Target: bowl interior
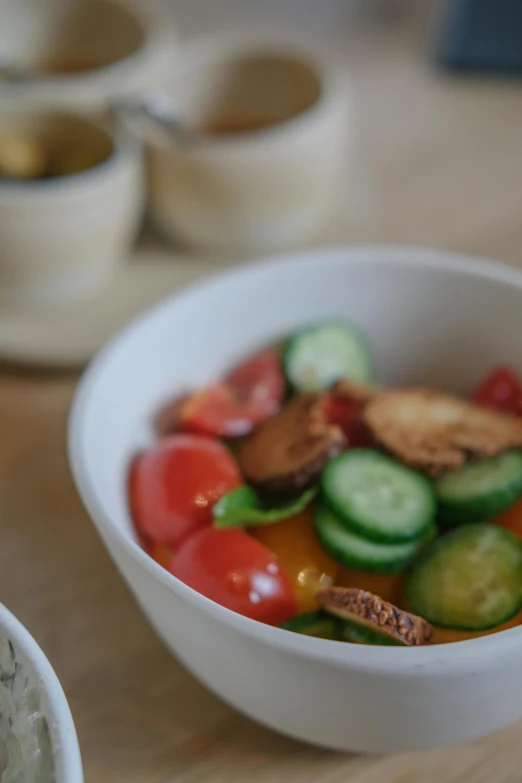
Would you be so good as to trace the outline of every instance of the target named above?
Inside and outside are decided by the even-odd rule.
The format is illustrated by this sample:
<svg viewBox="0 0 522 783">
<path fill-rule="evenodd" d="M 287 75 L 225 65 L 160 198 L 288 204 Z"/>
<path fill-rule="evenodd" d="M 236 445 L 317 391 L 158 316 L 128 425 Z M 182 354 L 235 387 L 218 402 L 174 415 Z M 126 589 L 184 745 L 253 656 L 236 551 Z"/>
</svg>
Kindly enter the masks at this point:
<svg viewBox="0 0 522 783">
<path fill-rule="evenodd" d="M 138 320 L 109 345 L 88 372 L 78 395 L 72 425 L 75 469 L 83 495 L 94 499 L 104 522 L 134 538 L 126 497 L 126 479 L 130 458 L 152 438 L 151 419 L 158 406 L 167 398 L 208 382 L 249 352 L 304 325 L 330 317 L 347 317 L 366 334 L 372 346 L 376 379 L 385 384 L 419 384 L 466 393 L 492 365 L 507 361 L 522 369 L 522 345 L 517 327 L 522 300 L 522 277 L 519 272 L 486 262 L 472 261 L 433 251 L 367 249 L 319 251 L 283 261 L 272 261 L 222 275 L 168 300 Z"/>
<path fill-rule="evenodd" d="M 145 34 L 141 22 L 129 9 L 115 0 L 46 0 L 45 4 L 37 0 L 29 0 L 22 3 L 17 0 L 0 0 L 0 15 L 2 22 L 0 29 L 0 48 L 3 57 L 11 59 L 17 66 L 31 68 L 47 76 L 69 76 L 103 68 L 131 55 L 139 49 L 144 42 Z"/>
<path fill-rule="evenodd" d="M 304 59 L 291 53 L 263 50 L 232 53 L 218 50 L 199 62 L 186 68 L 166 89 L 183 115 L 194 125 L 210 135 L 225 135 L 261 129 L 287 120 L 300 114 L 313 106 L 319 99 L 321 92 L 321 79 L 314 67 Z"/>
<path fill-rule="evenodd" d="M 4 111 L 0 119 L 0 178 L 5 177 L 11 182 L 15 180 L 31 182 L 35 180 L 59 177 L 75 174 L 94 168 L 108 159 L 115 152 L 115 143 L 110 133 L 102 127 L 79 116 L 50 112 L 16 111 Z"/>
</svg>

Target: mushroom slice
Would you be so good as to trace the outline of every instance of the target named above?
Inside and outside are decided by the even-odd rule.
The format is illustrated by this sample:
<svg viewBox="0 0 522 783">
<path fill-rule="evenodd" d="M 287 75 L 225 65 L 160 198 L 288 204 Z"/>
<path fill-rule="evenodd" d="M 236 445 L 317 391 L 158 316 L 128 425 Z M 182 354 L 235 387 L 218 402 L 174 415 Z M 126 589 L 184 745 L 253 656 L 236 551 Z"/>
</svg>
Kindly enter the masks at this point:
<svg viewBox="0 0 522 783">
<path fill-rule="evenodd" d="M 364 405 L 381 392 L 381 387 L 347 379 L 342 379 L 335 384 L 331 389 L 331 393 L 334 398 L 346 399 Z"/>
<path fill-rule="evenodd" d="M 355 588 L 332 587 L 320 591 L 317 596 L 319 602 L 328 613 L 333 614 L 353 624 L 406 646 L 419 646 L 428 643 L 432 636 L 433 630 L 430 624 L 422 618 L 402 610 L 392 604 L 369 592 Z"/>
<path fill-rule="evenodd" d="M 456 397 L 422 389 L 384 391 L 370 400 L 364 409 L 363 418 L 376 442 L 407 464 L 431 475 L 437 475 L 445 471 L 457 469 L 471 456 L 477 458 L 495 455 L 511 448 L 522 446 L 522 419 L 502 412 L 484 408 Z"/>
<path fill-rule="evenodd" d="M 280 497 L 293 497 L 314 484 L 325 465 L 342 450 L 345 444 L 345 439 L 339 426 L 328 424 L 327 418 L 329 399 L 328 394 L 310 394 L 299 394 L 292 399 L 273 417 L 260 426 L 240 447 L 237 456 L 242 471 L 247 482 L 253 485 L 261 494 Z"/>
</svg>

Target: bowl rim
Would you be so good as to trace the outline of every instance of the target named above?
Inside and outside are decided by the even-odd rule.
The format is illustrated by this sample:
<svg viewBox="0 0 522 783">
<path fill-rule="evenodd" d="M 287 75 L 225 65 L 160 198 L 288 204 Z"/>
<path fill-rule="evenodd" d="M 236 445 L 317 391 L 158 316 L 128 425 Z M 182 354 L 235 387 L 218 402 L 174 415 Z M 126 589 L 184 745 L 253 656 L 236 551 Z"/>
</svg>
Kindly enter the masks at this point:
<svg viewBox="0 0 522 783">
<path fill-rule="evenodd" d="M 303 36 L 260 33 L 249 31 L 234 31 L 204 34 L 181 44 L 179 48 L 179 65 L 173 74 L 161 83 L 159 91 L 170 95 L 176 84 L 190 74 L 210 68 L 216 63 L 224 64 L 252 57 L 269 57 L 294 60 L 307 68 L 317 78 L 318 92 L 314 101 L 302 110 L 270 125 L 242 133 L 215 135 L 202 133 L 198 138 L 193 154 L 208 154 L 224 152 L 235 154 L 236 148 L 240 153 L 255 150 L 260 143 L 280 144 L 290 140 L 296 135 L 311 127 L 312 131 L 341 106 L 345 108 L 347 121 L 351 104 L 351 93 L 343 78 L 343 69 L 338 56 L 322 47 L 316 45 L 307 37 Z M 151 135 L 147 141 L 153 149 L 168 151 L 171 145 Z"/>
<path fill-rule="evenodd" d="M 161 319 L 162 314 L 181 301 L 199 296 L 200 292 L 212 287 L 219 287 L 239 278 L 255 280 L 256 276 L 268 274 L 282 266 L 302 269 L 303 264 L 324 266 L 326 256 L 332 264 L 378 263 L 399 263 L 407 266 L 455 272 L 513 286 L 522 290 L 522 271 L 502 263 L 460 253 L 413 246 L 389 245 L 350 245 L 315 249 L 262 259 L 245 266 L 218 272 L 167 297 L 139 315 L 115 335 L 96 356 L 85 371 L 76 388 L 71 405 L 68 424 L 68 459 L 73 478 L 80 496 L 102 539 L 108 538 L 164 589 L 204 612 L 231 629 L 255 639 L 263 645 L 292 653 L 298 658 L 319 660 L 341 670 L 346 669 L 385 674 L 419 677 L 466 673 L 472 665 L 477 673 L 490 670 L 492 657 L 509 657 L 522 651 L 522 625 L 476 639 L 412 648 L 365 646 L 306 637 L 252 620 L 223 607 L 196 592 L 161 567 L 126 533 L 113 523 L 103 506 L 96 487 L 90 480 L 83 446 L 85 422 L 92 390 L 102 382 L 105 368 L 112 360 L 112 356 L 150 321 Z"/>
<path fill-rule="evenodd" d="M 150 17 L 146 15 L 144 9 L 134 4 L 120 0 L 94 0 L 94 5 L 101 5 L 112 6 L 120 14 L 136 25 L 140 33 L 140 41 L 137 46 L 125 54 L 100 66 L 88 69 L 84 71 L 63 73 L 48 72 L 37 67 L 32 71 L 33 79 L 27 82 L 18 82 L 6 85 L 6 90 L 18 90 L 22 96 L 33 93 L 39 88 L 49 86 L 54 87 L 65 86 L 77 89 L 86 84 L 106 78 L 111 77 L 113 73 L 117 74 L 124 69 L 128 70 L 130 65 L 134 65 L 135 61 L 140 60 L 154 42 L 154 37 Z"/>
<path fill-rule="evenodd" d="M 47 199 L 50 194 L 69 197 L 90 189 L 95 189 L 118 174 L 120 170 L 128 167 L 130 161 L 134 164 L 140 164 L 142 157 L 142 146 L 126 129 L 121 123 L 112 128 L 103 120 L 87 116 L 80 111 L 68 110 L 56 104 L 51 103 L 38 106 L 12 107 L 6 112 L 14 118 L 35 115 L 60 120 L 70 120 L 100 131 L 112 142 L 112 148 L 108 156 L 89 168 L 74 173 L 47 179 L 32 179 L 22 180 L 0 179 L 0 202 L 29 199 Z"/>
<path fill-rule="evenodd" d="M 7 632 L 33 667 L 46 698 L 48 710 L 47 718 L 50 725 L 51 735 L 58 739 L 58 747 L 55 739 L 53 746 L 56 768 L 56 783 L 82 783 L 84 778 L 79 743 L 71 711 L 62 687 L 57 675 L 43 651 L 28 630 L 4 604 L 0 602 L 0 627 Z"/>
</svg>

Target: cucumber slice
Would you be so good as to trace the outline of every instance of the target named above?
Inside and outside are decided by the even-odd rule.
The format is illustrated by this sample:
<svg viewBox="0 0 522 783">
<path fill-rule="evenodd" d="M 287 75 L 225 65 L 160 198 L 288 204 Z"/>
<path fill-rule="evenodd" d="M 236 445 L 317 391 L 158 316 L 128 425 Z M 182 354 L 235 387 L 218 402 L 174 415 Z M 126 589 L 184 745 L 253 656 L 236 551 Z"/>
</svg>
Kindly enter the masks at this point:
<svg viewBox="0 0 522 783">
<path fill-rule="evenodd" d="M 425 477 L 378 452 L 366 449 L 351 449 L 330 462 L 323 472 L 321 482 L 324 495 L 343 523 L 353 532 L 377 542 L 394 544 L 410 541 L 422 535 L 433 523 L 436 511 L 435 495 L 431 484 Z"/>
<path fill-rule="evenodd" d="M 443 524 L 460 524 L 472 522 L 485 521 L 494 517 L 514 504 L 522 495 L 522 450 L 513 450 L 467 465 L 458 470 L 445 475 L 436 482 L 436 490 L 439 502 L 439 514 Z"/>
<path fill-rule="evenodd" d="M 345 621 L 340 628 L 340 636 L 342 640 L 358 644 L 389 646 L 405 646 L 404 644 L 386 634 L 355 623 Z"/>
<path fill-rule="evenodd" d="M 470 524 L 452 531 L 441 538 L 426 551 L 414 567 L 407 581 L 406 590 L 407 601 L 411 610 L 435 625 L 463 630 L 480 631 L 496 627 L 514 616 L 522 607 L 522 540 L 502 528 L 487 524 Z"/>
<path fill-rule="evenodd" d="M 371 379 L 371 365 L 368 348 L 362 336 L 350 325 L 341 321 L 332 321 L 304 329 L 289 339 L 285 348 L 284 357 L 285 372 L 288 380 L 294 390 L 304 392 L 315 392 L 330 388 L 336 382 L 343 378 L 364 382 Z"/>
<path fill-rule="evenodd" d="M 322 610 L 319 610 L 301 614 L 290 619 L 281 624 L 280 628 L 293 632 L 320 638 L 335 640 L 339 639 L 342 621 Z"/>
<path fill-rule="evenodd" d="M 421 538 L 403 543 L 395 544 L 384 544 L 368 540 L 347 529 L 332 510 L 323 503 L 318 505 L 315 515 L 315 529 L 322 545 L 326 552 L 337 562 L 356 570 L 378 573 L 399 573 L 405 570 L 417 554 L 435 535 L 435 529 L 432 525 Z"/>
<path fill-rule="evenodd" d="M 400 642 L 383 633 L 361 625 L 340 619 L 322 610 L 318 610 L 295 616 L 280 625 L 280 629 L 309 636 L 336 641 L 345 641 L 360 644 L 402 646 Z"/>
<path fill-rule="evenodd" d="M 345 641 L 359 644 L 403 646 L 396 640 L 385 634 L 362 625 L 340 619 L 322 610 L 317 610 L 296 616 L 279 625 L 283 630 L 319 638 L 337 641 Z"/>
</svg>

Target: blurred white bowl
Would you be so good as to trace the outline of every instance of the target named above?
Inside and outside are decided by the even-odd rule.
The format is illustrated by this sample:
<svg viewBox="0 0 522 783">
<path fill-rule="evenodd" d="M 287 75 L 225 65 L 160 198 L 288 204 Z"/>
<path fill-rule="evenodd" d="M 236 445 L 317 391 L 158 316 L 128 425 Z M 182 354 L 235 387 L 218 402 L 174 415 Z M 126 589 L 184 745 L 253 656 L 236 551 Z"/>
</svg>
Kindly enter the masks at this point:
<svg viewBox="0 0 522 783">
<path fill-rule="evenodd" d="M 522 717 L 522 627 L 467 642 L 407 649 L 351 645 L 304 637 L 251 621 L 214 603 L 182 584 L 148 557 L 137 543 L 127 505 L 126 476 L 132 454 L 152 439 L 151 416 L 164 397 L 210 380 L 251 350 L 309 322 L 338 315 L 352 319 L 367 335 L 373 347 L 378 379 L 385 383 L 422 383 L 465 392 L 489 367 L 503 360 L 522 368 L 520 329 L 522 306 L 522 272 L 497 264 L 429 250 L 397 248 L 354 248 L 324 250 L 250 266 L 215 277 L 159 304 L 118 336 L 91 365 L 79 387 L 70 422 L 70 459 L 78 489 L 108 549 L 146 615 L 166 644 L 202 682 L 235 707 L 266 725 L 302 740 L 338 749 L 372 752 L 396 751 L 442 745 L 475 738 Z"/>
<path fill-rule="evenodd" d="M 29 103 L 61 105 L 69 108 L 104 109 L 111 100 L 149 89 L 172 68 L 177 54 L 175 33 L 170 18 L 146 0 L 44 0 L 0 0 L 0 55 L 3 62 L 35 78 L 22 82 L 2 83 L 0 105 L 13 102 L 25 105 Z"/>
<path fill-rule="evenodd" d="M 162 94 L 171 100 L 183 123 L 203 133 L 194 144 L 165 142 L 165 136 L 150 139 L 150 211 L 153 220 L 169 238 L 200 250 L 256 253 L 299 245 L 313 238 L 337 212 L 350 180 L 349 159 L 352 143 L 350 94 L 343 67 L 332 54 L 301 44 L 245 34 L 213 36 L 186 44 L 180 51 L 178 66 L 162 87 Z"/>
<path fill-rule="evenodd" d="M 72 717 L 63 691 L 56 675 L 44 654 L 27 630 L 4 606 L 0 603 L 0 745 L 6 740 L 5 747 L 0 747 L 0 779 L 4 770 L 3 764 L 7 764 L 13 780 L 22 780 L 26 783 L 82 783 L 83 777 L 79 746 Z M 16 768 L 19 777 L 13 775 Z"/>
<path fill-rule="evenodd" d="M 78 172 L 46 179 L 0 180 L 0 303 L 31 308 L 37 305 L 51 306 L 76 303 L 88 298 L 112 279 L 127 259 L 139 229 L 145 201 L 141 150 L 137 142 L 122 131 L 112 131 L 103 124 L 88 120 L 84 117 L 50 110 L 17 109 L 0 112 L 0 133 L 5 132 L 16 138 L 17 132 L 25 133 L 57 154 L 79 156 L 79 162 L 89 162 L 90 166 Z"/>
</svg>

